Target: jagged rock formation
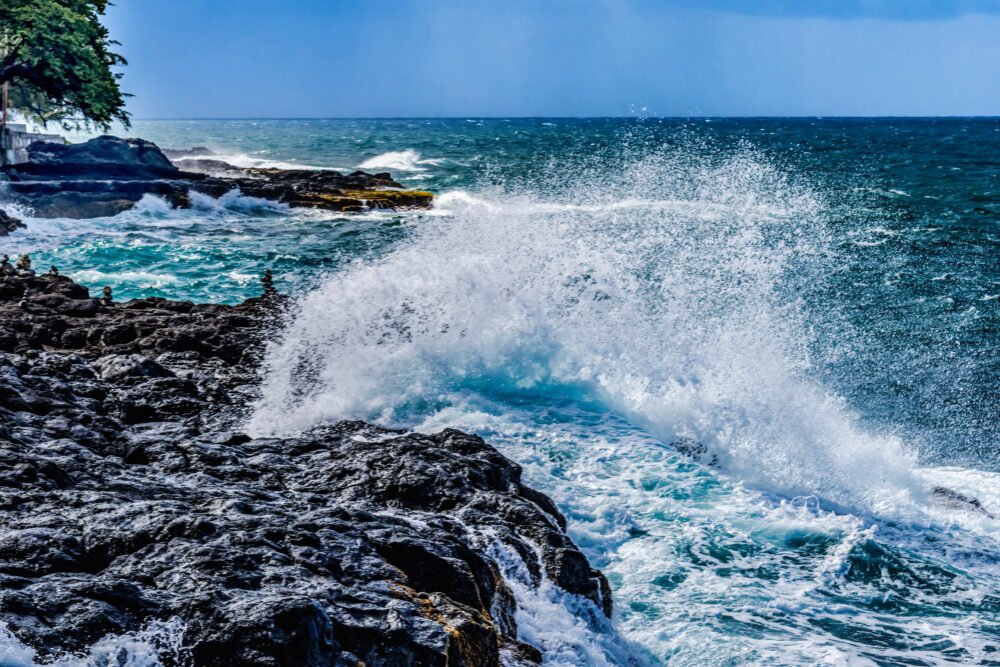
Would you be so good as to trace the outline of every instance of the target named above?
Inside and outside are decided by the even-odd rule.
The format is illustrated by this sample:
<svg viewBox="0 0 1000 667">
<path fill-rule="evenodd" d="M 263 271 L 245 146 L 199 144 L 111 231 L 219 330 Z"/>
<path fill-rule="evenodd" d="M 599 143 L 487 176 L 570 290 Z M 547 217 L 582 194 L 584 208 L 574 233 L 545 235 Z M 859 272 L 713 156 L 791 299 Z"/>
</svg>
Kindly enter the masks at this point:
<svg viewBox="0 0 1000 667">
<path fill-rule="evenodd" d="M 21 220 L 12 216 L 2 209 L 0 209 L 0 237 L 3 237 L 16 230 L 25 227 Z"/>
<path fill-rule="evenodd" d="M 244 195 L 266 198 L 292 206 L 342 211 L 359 211 L 369 209 L 398 209 L 430 206 L 434 197 L 431 193 L 404 189 L 386 173 L 372 175 L 359 171 L 347 175 L 335 171 L 240 169 L 216 160 L 215 169 L 205 169 L 194 160 L 178 161 L 199 171 L 182 171 L 153 143 L 139 139 L 125 139 L 105 135 L 81 144 L 60 144 L 37 142 L 28 146 L 29 162 L 5 168 L 11 193 L 33 209 L 36 216 L 82 218 L 109 216 L 130 208 L 146 194 L 164 197 L 175 206 L 188 206 L 191 191 L 218 197 L 237 188 Z"/>
<path fill-rule="evenodd" d="M 535 586 L 544 578 L 592 602 L 594 615 L 611 614 L 609 586 L 566 536 L 564 520 L 549 498 L 521 484 L 520 468 L 475 436 L 449 430 L 435 435 L 404 434 L 354 422 L 322 427 L 288 438 L 251 438 L 232 426 L 233 408 L 245 402 L 266 330 L 260 326 L 280 314 L 285 301 L 275 293 L 237 306 L 203 305 L 154 299 L 104 303 L 61 276 L 0 277 L 0 283 L 0 465 L 0 621 L 44 656 L 83 649 L 107 634 L 133 631 L 154 619 L 180 619 L 184 626 L 182 662 L 198 665 L 526 665 L 540 662 L 538 650 L 517 640 L 516 602 L 491 554 L 500 546 L 523 561 Z"/>
</svg>

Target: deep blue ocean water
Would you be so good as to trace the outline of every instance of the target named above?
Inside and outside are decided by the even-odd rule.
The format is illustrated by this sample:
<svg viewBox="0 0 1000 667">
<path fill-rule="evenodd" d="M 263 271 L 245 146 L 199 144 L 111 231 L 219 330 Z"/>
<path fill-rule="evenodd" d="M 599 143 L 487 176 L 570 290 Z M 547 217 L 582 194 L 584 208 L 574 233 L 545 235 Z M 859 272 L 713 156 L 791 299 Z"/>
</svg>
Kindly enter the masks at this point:
<svg viewBox="0 0 1000 667">
<path fill-rule="evenodd" d="M 29 250 L 38 267 L 53 264 L 95 290 L 111 284 L 118 299 L 149 294 L 232 303 L 259 292 L 259 275 L 272 267 L 279 287 L 300 297 L 299 308 L 270 355 L 260 403 L 247 427 L 255 433 L 290 432 L 326 420 L 361 418 L 421 429 L 456 427 L 477 431 L 526 468 L 528 480 L 554 497 L 569 517 L 571 535 L 612 581 L 618 607 L 613 627 L 583 625 L 566 611 L 577 603 L 554 591 L 522 591 L 521 633 L 545 651 L 549 664 L 1000 664 L 1000 524 L 990 516 L 947 505 L 929 493 L 938 484 L 975 497 L 1000 518 L 1000 119 L 453 119 L 381 120 L 138 121 L 130 133 L 169 147 L 208 146 L 237 164 L 390 171 L 402 184 L 439 195 L 430 212 L 339 214 L 288 209 L 234 194 L 178 211 L 151 197 L 131 212 L 93 221 L 27 219 L 28 228 L 1 241 L 7 254 Z M 700 463 L 677 451 L 677 442 L 704 448 Z M 517 589 L 518 563 L 509 563 L 509 579 Z"/>
</svg>

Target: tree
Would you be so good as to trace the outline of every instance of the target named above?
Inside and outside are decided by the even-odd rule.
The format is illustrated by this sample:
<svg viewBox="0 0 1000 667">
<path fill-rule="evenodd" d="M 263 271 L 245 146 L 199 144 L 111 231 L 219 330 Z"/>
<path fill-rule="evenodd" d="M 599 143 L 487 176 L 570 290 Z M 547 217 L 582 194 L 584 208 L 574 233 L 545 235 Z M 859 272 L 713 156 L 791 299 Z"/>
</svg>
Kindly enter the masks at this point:
<svg viewBox="0 0 1000 667">
<path fill-rule="evenodd" d="M 0 0 L 0 84 L 10 83 L 10 105 L 43 125 L 54 120 L 66 127 L 96 127 L 107 130 L 115 120 L 129 126 L 129 114 L 124 110 L 126 96 L 119 88 L 120 73 L 113 72 L 114 67 L 127 64 L 125 59 L 111 50 L 117 43 L 110 39 L 107 29 L 100 22 L 109 0 Z"/>
</svg>

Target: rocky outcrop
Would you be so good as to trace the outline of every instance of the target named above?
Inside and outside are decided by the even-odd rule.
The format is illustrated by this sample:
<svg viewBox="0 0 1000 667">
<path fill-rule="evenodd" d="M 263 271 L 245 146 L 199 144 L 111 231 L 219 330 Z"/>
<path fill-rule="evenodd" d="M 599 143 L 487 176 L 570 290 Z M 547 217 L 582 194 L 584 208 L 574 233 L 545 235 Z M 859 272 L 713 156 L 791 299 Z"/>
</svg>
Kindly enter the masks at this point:
<svg viewBox="0 0 1000 667">
<path fill-rule="evenodd" d="M 259 326 L 279 316 L 285 301 L 273 292 L 237 306 L 202 305 L 151 298 L 118 303 L 91 299 L 84 288 L 60 276 L 0 277 L 0 414 L 0 621 L 43 656 L 83 649 L 106 635 L 134 631 L 155 620 L 176 620 L 183 629 L 183 663 L 198 665 L 526 665 L 541 662 L 538 650 L 518 640 L 515 600 L 494 557 L 498 549 L 522 560 L 534 586 L 546 579 L 589 602 L 594 616 L 611 614 L 608 584 L 566 536 L 564 519 L 549 498 L 523 485 L 520 468 L 477 437 L 451 430 L 432 435 L 394 432 L 357 422 L 321 427 L 289 438 L 252 438 L 234 429 L 233 409 L 248 402 L 248 389 L 266 332 Z"/>
<path fill-rule="evenodd" d="M 0 210 L 0 237 L 3 237 L 16 230 L 24 227 L 23 221 L 9 214 L 1 208 Z"/>
<path fill-rule="evenodd" d="M 32 143 L 27 148 L 29 161 L 12 168 L 12 172 L 37 179 L 54 180 L 70 178 L 140 180 L 180 177 L 181 172 L 153 143 L 140 139 L 122 139 L 110 136 L 102 136 L 80 144 L 41 142 Z"/>
<path fill-rule="evenodd" d="M 285 298 L 279 295 L 254 298 L 236 306 L 173 301 L 155 297 L 118 302 L 90 297 L 88 289 L 61 275 L 43 275 L 0 277 L 0 351 L 21 352 L 32 350 L 73 351 L 92 358 L 112 354 L 135 354 L 192 353 L 203 360 L 219 359 L 230 365 L 252 367 L 261 344 L 262 326 L 276 317 Z"/>
<path fill-rule="evenodd" d="M 189 206 L 189 192 L 198 192 L 216 197 L 237 189 L 244 195 L 265 198 L 292 206 L 351 212 L 373 209 L 399 209 L 431 206 L 432 193 L 404 189 L 386 173 L 372 175 L 360 171 L 348 174 L 325 170 L 240 169 L 219 160 L 205 161 L 191 158 L 202 156 L 202 150 L 194 151 L 186 159 L 174 158 L 191 171 L 180 170 L 155 144 L 139 139 L 121 139 L 105 135 L 81 144 L 35 143 L 28 147 L 30 162 L 6 168 L 11 193 L 32 209 L 37 217 L 59 217 L 82 218 L 110 216 L 130 208 L 147 194 L 163 197 L 176 206 Z"/>
</svg>

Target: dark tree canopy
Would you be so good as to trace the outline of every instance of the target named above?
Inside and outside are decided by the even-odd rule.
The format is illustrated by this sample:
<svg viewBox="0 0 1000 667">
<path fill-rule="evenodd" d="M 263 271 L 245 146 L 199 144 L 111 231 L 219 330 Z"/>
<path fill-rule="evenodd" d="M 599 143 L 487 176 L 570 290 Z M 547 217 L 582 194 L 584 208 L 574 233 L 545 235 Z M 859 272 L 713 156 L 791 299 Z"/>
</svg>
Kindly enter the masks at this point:
<svg viewBox="0 0 1000 667">
<path fill-rule="evenodd" d="M 43 124 L 54 120 L 63 124 L 92 125 L 106 129 L 114 120 L 129 125 L 129 114 L 124 110 L 125 98 L 119 87 L 120 73 L 112 72 L 113 67 L 126 64 L 124 58 L 110 50 L 114 45 L 100 19 L 108 4 L 107 0 L 0 0 L 0 83 L 10 82 L 10 105 Z"/>
</svg>

